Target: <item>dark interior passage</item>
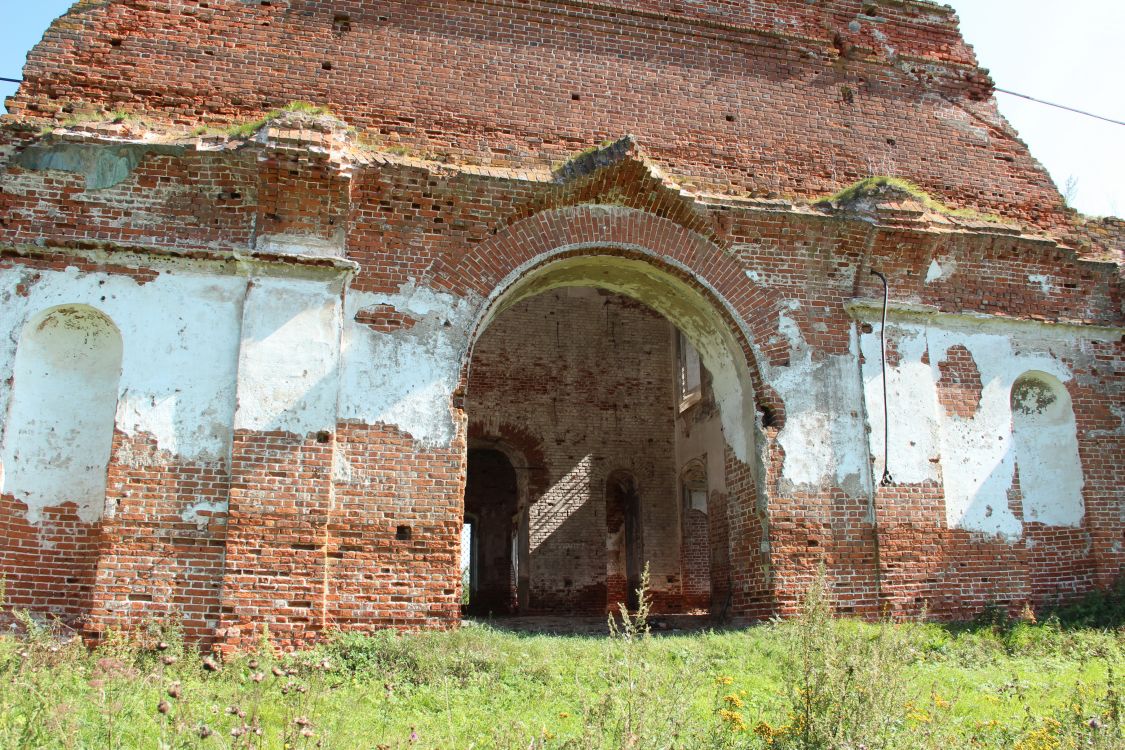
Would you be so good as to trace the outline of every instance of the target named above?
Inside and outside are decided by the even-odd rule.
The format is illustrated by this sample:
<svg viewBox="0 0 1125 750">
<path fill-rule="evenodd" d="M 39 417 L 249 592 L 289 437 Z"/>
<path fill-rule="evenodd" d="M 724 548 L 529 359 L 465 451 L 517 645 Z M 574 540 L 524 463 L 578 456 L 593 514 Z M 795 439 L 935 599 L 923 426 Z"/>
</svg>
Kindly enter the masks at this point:
<svg viewBox="0 0 1125 750">
<path fill-rule="evenodd" d="M 642 547 L 640 498 L 635 479 L 627 472 L 615 472 L 608 480 L 606 490 L 606 508 L 607 548 L 610 553 L 607 587 L 608 603 L 612 610 L 620 603 L 626 603 L 630 611 L 638 607 L 638 591 L 644 566 L 644 555 Z"/>
<path fill-rule="evenodd" d="M 635 610 L 643 571 L 649 569 L 648 598 L 655 614 L 706 614 L 718 589 L 712 579 L 727 570 L 710 562 L 724 553 L 710 548 L 726 539 L 712 534 L 712 504 L 725 496 L 726 446 L 709 374 L 689 341 L 669 320 L 636 299 L 590 287 L 567 287 L 539 294 L 512 306 L 491 323 L 475 347 L 466 403 L 471 437 L 465 514 L 475 556 L 466 555 L 469 614 L 517 612 L 521 615 L 602 616 L 623 604 Z M 688 483 L 687 465 L 696 467 Z"/>
<path fill-rule="evenodd" d="M 518 489 L 516 472 L 508 458 L 503 452 L 493 449 L 469 450 L 465 506 L 466 522 L 472 525 L 469 570 L 469 595 L 465 613 L 480 615 L 512 613 L 516 610 L 515 560 L 514 553 L 517 530 Z"/>
</svg>

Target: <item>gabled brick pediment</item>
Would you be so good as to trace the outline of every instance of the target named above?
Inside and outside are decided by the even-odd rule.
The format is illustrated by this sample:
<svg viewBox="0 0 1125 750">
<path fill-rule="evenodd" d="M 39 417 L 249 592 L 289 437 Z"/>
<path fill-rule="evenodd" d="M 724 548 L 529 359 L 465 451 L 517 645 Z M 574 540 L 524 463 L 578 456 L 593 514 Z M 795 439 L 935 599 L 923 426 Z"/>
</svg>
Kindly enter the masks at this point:
<svg viewBox="0 0 1125 750">
<path fill-rule="evenodd" d="M 626 135 L 618 139 L 578 153 L 552 169 L 552 185 L 549 191 L 520 206 L 508 218 L 505 224 L 510 225 L 539 212 L 580 205 L 613 205 L 637 209 L 673 222 L 716 243 L 721 244 L 712 220 L 691 192 L 685 190 L 648 157 L 633 136 Z"/>
</svg>

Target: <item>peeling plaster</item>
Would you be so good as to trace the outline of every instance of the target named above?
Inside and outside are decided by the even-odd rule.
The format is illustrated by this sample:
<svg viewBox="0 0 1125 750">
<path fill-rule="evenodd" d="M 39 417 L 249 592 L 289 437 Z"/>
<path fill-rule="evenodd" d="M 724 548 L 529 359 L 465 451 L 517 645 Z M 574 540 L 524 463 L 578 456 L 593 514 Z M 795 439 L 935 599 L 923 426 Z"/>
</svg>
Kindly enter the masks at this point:
<svg viewBox="0 0 1125 750">
<path fill-rule="evenodd" d="M 461 362 L 468 347 L 469 331 L 480 302 L 421 287 L 410 281 L 391 294 L 349 291 L 345 301 L 340 410 L 340 417 L 369 424 L 382 423 L 395 426 L 425 445 L 448 447 L 455 436 L 456 428 L 450 408 L 451 399 L 460 377 Z M 417 320 L 416 325 L 391 332 L 378 332 L 354 320 L 360 311 L 377 305 L 389 305 Z"/>
<path fill-rule="evenodd" d="M 238 404 L 233 426 L 239 430 L 288 432 L 299 435 L 335 429 L 339 373 L 340 283 L 314 279 L 254 278 L 247 293 L 243 312 L 242 335 L 238 374 Z"/>
<path fill-rule="evenodd" d="M 36 171 L 57 170 L 80 174 L 84 177 L 87 190 L 98 190 L 111 187 L 127 180 L 140 162 L 150 152 L 177 154 L 183 153 L 184 147 L 163 145 L 58 143 L 50 145 L 33 145 L 19 153 L 14 160 L 17 165 L 25 169 Z"/>
<path fill-rule="evenodd" d="M 255 242 L 255 249 L 261 253 L 310 257 L 345 257 L 345 231 L 341 226 L 330 238 L 317 235 L 281 233 L 259 235 Z"/>
<path fill-rule="evenodd" d="M 853 497 L 869 493 L 870 479 L 863 420 L 857 409 L 861 403 L 862 389 L 856 366 L 856 342 L 853 336 L 851 353 L 815 359 L 795 319 L 783 311 L 778 314 L 778 330 L 789 342 L 790 356 L 788 365 L 769 367 L 765 377 L 785 404 L 786 422 L 777 439 L 785 454 L 781 478 L 795 487 L 819 488 L 835 484 Z M 790 302 L 790 311 L 800 307 L 794 300 Z"/>
<path fill-rule="evenodd" d="M 105 501 L 106 471 L 112 446 L 114 415 L 122 358 L 122 341 L 119 331 L 106 316 L 88 306 L 56 308 L 34 317 L 23 329 L 14 366 L 13 389 L 2 449 L 2 490 L 27 506 L 26 518 L 31 524 L 39 524 L 44 509 L 74 503 L 78 517 L 88 523 L 101 518 Z"/>
<path fill-rule="evenodd" d="M 1028 281 L 1034 284 L 1038 285 L 1043 294 L 1049 295 L 1054 291 L 1054 287 L 1051 283 L 1051 276 L 1044 274 L 1029 274 L 1027 277 Z"/>
<path fill-rule="evenodd" d="M 928 345 L 925 330 L 909 329 L 888 324 L 888 334 L 894 331 L 900 358 L 898 366 L 887 367 L 887 390 L 891 421 L 890 470 L 896 482 L 902 484 L 916 484 L 940 481 L 939 461 L 941 455 L 939 423 L 943 412 L 938 399 L 934 370 L 930 363 L 921 362 Z M 877 326 L 873 333 L 862 335 L 860 339 L 863 358 L 862 373 L 870 434 L 871 455 L 875 457 L 873 475 L 882 477 L 884 466 L 884 427 L 883 394 L 879 334 Z"/>
<path fill-rule="evenodd" d="M 206 528 L 214 514 L 226 513 L 228 509 L 228 503 L 221 501 L 203 501 L 191 505 L 185 508 L 181 514 L 181 518 L 184 522 L 196 524 L 197 529 L 201 530 Z"/>
<path fill-rule="evenodd" d="M 1064 383 L 1072 377 L 1056 350 L 1072 350 L 1077 344 L 1060 339 L 1050 326 L 1029 326 L 1027 322 L 965 320 L 948 328 L 937 327 L 942 320 L 935 316 L 932 326 L 920 322 L 888 321 L 888 333 L 894 332 L 899 344 L 900 363 L 888 369 L 888 389 L 890 396 L 890 470 L 897 482 L 907 484 L 940 480 L 944 486 L 948 527 L 988 533 L 1010 540 L 1021 537 L 1024 525 L 1009 507 L 1008 494 L 1013 482 L 1017 450 L 1013 440 L 1010 395 L 1014 381 L 1029 371 L 1042 371 Z M 959 344 L 969 350 L 977 365 L 983 387 L 978 412 L 968 419 L 945 413 L 938 402 L 937 385 L 946 351 Z M 875 476 L 882 473 L 883 440 L 882 383 L 879 354 L 879 331 L 862 335 L 863 372 Z M 1024 507 L 1028 520 L 1071 525 L 1074 511 L 1062 509 L 1061 505 L 1081 503 L 1081 497 L 1056 498 L 1052 507 L 1043 507 L 1033 490 L 1031 508 Z M 921 361 L 928 351 L 929 363 Z M 1078 466 L 1076 452 L 1072 460 Z"/>
<path fill-rule="evenodd" d="M 1084 514 L 1082 490 L 1084 485 L 1078 448 L 1076 422 L 1069 394 L 1060 382 L 1046 373 L 1032 372 L 1018 378 L 1011 391 L 1014 449 L 1019 476 L 1025 519 L 1053 526 L 1080 527 Z"/>
<path fill-rule="evenodd" d="M 1118 426 L 1114 429 L 1101 429 L 1088 431 L 1086 435 L 1089 438 L 1099 438 L 1125 436 L 1125 404 L 1121 403 L 1108 404 L 1109 409 L 1118 420 Z M 1122 505 L 1123 512 L 1125 512 L 1125 502 Z"/>
<path fill-rule="evenodd" d="M 143 284 L 123 275 L 81 272 L 73 267 L 63 271 L 12 268 L 0 271 L 0 373 L 11 373 L 24 322 L 41 311 L 58 305 L 83 304 L 105 313 L 120 330 L 124 347 L 116 424 L 127 436 L 152 435 L 160 448 L 187 460 L 227 460 L 235 395 L 235 368 L 239 343 L 239 310 L 245 287 L 245 278 L 190 274 L 191 266 L 185 263 L 185 273 L 162 272 L 156 279 Z M 11 384 L 0 379 L 0 413 L 6 413 L 11 396 Z"/>
<path fill-rule="evenodd" d="M 926 284 L 951 277 L 956 272 L 957 264 L 953 258 L 943 260 L 940 264 L 936 258 L 931 261 L 924 280 Z"/>
</svg>

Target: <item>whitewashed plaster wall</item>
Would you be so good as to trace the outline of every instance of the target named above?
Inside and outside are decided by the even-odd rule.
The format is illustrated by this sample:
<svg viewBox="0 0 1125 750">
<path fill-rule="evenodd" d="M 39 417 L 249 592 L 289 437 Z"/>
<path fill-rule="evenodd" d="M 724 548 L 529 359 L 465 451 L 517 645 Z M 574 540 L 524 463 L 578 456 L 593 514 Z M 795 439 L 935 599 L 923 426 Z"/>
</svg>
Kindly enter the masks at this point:
<svg viewBox="0 0 1125 750">
<path fill-rule="evenodd" d="M 779 313 L 779 336 L 789 343 L 789 364 L 784 366 L 762 365 L 764 378 L 775 390 L 784 403 L 786 414 L 785 423 L 777 438 L 785 454 L 781 479 L 791 488 L 815 491 L 835 484 L 854 497 L 870 494 L 871 480 L 863 417 L 860 411 L 863 390 L 856 364 L 858 345 L 853 333 L 850 354 L 818 356 L 807 343 L 796 314 L 800 309 L 800 302 L 793 300 L 788 302 L 788 309 Z"/>
<path fill-rule="evenodd" d="M 1074 417 L 1066 398 L 1069 419 L 1051 413 L 1052 434 L 1026 439 L 1021 449 L 1013 435 L 1012 388 L 1017 379 L 1030 371 L 1039 371 L 1063 384 L 1073 377 L 1063 360 L 1080 354 L 1078 330 L 978 316 L 936 315 L 888 322 L 887 335 L 898 351 L 899 361 L 887 369 L 890 434 L 888 462 L 895 482 L 906 484 L 936 482 L 944 488 L 947 526 L 981 532 L 1015 541 L 1023 534 L 1023 520 L 1063 526 L 1079 526 L 1084 514 Z M 950 348 L 961 345 L 971 353 L 979 372 L 982 388 L 980 405 L 970 418 L 947 413 L 938 400 L 939 369 Z M 884 465 L 883 385 L 877 317 L 872 313 L 873 330 L 861 336 L 862 369 L 874 477 L 882 476 Z M 1009 506 L 1008 495 L 1019 459 L 1025 518 L 1017 518 Z M 1045 472 L 1034 457 L 1061 450 Z"/>
<path fill-rule="evenodd" d="M 257 431 L 285 431 L 300 435 L 335 429 L 339 383 L 341 282 L 321 279 L 255 277 L 249 287 L 244 304 L 241 347 L 238 357 L 238 406 L 234 421 L 235 429 Z"/>
<path fill-rule="evenodd" d="M 1013 385 L 1011 397 L 1014 449 L 1025 519 L 1055 526 L 1080 527 L 1084 509 L 1082 495 L 1083 479 L 1077 440 L 1077 428 L 1071 399 L 1064 385 L 1047 373 L 1032 371 L 1019 378 Z"/>
<path fill-rule="evenodd" d="M 106 471 L 111 451 L 122 356 L 122 338 L 113 323 L 102 314 L 84 305 L 51 309 L 34 317 L 24 328 L 14 366 L 14 385 L 2 450 L 3 467 L 2 490 L 28 506 L 27 519 L 34 524 L 40 522 L 43 509 L 73 502 L 80 518 L 88 522 L 99 517 L 105 498 Z"/>
<path fill-rule="evenodd" d="M 151 436 L 160 450 L 189 461 L 227 461 L 235 399 L 235 384 L 245 278 L 196 272 L 187 264 L 181 270 L 164 272 L 145 284 L 123 275 L 81 271 L 73 267 L 60 271 L 16 267 L 0 271 L 0 414 L 5 415 L 3 440 L 7 446 L 16 440 L 10 435 L 12 392 L 22 388 L 18 371 L 13 375 L 22 336 L 28 321 L 43 311 L 62 305 L 86 305 L 106 315 L 121 333 L 122 349 L 115 424 L 126 434 Z M 13 480 L 14 449 L 5 449 L 2 468 L 4 491 L 19 495 L 22 470 L 16 469 Z M 86 512 L 91 519 L 101 517 L 101 503 Z M 33 438 L 25 435 L 18 440 L 23 447 Z M 55 501 L 44 497 L 38 508 Z"/>
<path fill-rule="evenodd" d="M 706 474 L 708 489 L 712 491 L 727 492 L 725 461 L 727 444 L 723 433 L 721 420 L 716 413 L 698 422 L 690 410 L 685 413 L 677 411 L 674 451 L 677 470 L 681 472 L 692 460 L 703 459 Z M 670 326 L 669 354 L 674 366 L 678 366 L 676 354 L 680 334 L 674 326 Z M 677 482 L 674 492 L 678 494 L 682 490 Z"/>
<path fill-rule="evenodd" d="M 307 278 L 273 275 L 249 269 L 222 272 L 203 263 L 169 261 L 155 279 L 143 283 L 119 274 L 13 268 L 0 271 L 0 415 L 6 415 L 0 437 L 11 447 L 0 454 L 0 484 L 5 492 L 25 495 L 36 518 L 42 508 L 73 498 L 73 488 L 29 497 L 32 464 L 13 470 L 17 444 L 27 447 L 30 434 L 8 436 L 13 387 L 19 389 L 28 376 L 12 376 L 26 321 L 58 305 L 85 305 L 104 314 L 120 331 L 122 343 L 119 385 L 108 403 L 117 405 L 111 424 L 130 436 L 146 435 L 171 456 L 190 461 L 229 461 L 232 429 L 307 433 L 334 429 L 337 417 L 394 425 L 428 445 L 449 445 L 456 433 L 449 402 L 458 381 L 473 314 L 470 302 L 407 284 L 396 294 L 343 293 L 345 275 L 331 270 Z M 383 334 L 353 321 L 357 311 L 386 303 L 419 321 L 413 327 Z M 104 505 L 104 464 L 102 460 L 102 490 L 86 492 L 88 520 L 100 519 Z M 148 459 L 130 454 L 118 459 L 129 462 Z"/>
<path fill-rule="evenodd" d="M 403 284 L 396 293 L 376 293 L 348 291 L 344 305 L 340 417 L 368 424 L 383 423 L 397 427 L 423 445 L 448 447 L 457 433 L 449 403 L 460 378 L 461 364 L 469 343 L 469 334 L 479 302 L 418 286 L 412 281 Z M 413 326 L 390 332 L 376 331 L 355 321 L 355 316 L 364 309 L 386 304 L 416 321 Z"/>
</svg>

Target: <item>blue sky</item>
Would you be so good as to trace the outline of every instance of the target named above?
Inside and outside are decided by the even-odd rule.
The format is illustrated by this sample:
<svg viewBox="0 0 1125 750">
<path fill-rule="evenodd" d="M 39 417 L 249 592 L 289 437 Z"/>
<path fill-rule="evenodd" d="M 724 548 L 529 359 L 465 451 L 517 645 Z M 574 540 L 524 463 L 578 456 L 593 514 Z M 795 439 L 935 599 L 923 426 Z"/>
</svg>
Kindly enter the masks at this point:
<svg viewBox="0 0 1125 750">
<path fill-rule="evenodd" d="M 1125 121 L 1125 85 L 1119 45 L 1125 34 L 1125 0 L 949 0 L 961 17 L 963 34 L 1000 87 Z M 1125 214 L 1125 128 L 1053 109 L 997 93 L 1000 108 L 1063 191 L 1073 178 L 1073 205 L 1091 215 Z M 0 77 L 20 78 L 27 51 L 36 43 L 52 19 L 66 11 L 70 0 L 38 0 L 32 4 L 19 0 L 0 0 Z M 13 93 L 16 85 L 0 82 L 0 99 Z"/>
</svg>

